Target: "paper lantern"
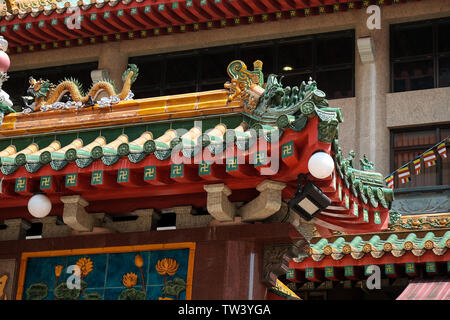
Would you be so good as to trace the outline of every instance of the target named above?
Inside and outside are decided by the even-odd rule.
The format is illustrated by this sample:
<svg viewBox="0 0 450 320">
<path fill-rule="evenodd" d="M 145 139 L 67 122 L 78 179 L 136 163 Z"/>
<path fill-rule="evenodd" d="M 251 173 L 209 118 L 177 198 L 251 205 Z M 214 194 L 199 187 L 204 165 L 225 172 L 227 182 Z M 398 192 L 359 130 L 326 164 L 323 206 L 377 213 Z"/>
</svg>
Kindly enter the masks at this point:
<svg viewBox="0 0 450 320">
<path fill-rule="evenodd" d="M 30 214 L 34 217 L 38 218 L 42 218 L 48 215 L 52 209 L 52 205 L 50 200 L 46 195 L 42 194 L 37 194 L 33 196 L 29 199 L 28 206 L 28 210 Z"/>
<path fill-rule="evenodd" d="M 308 162 L 308 169 L 312 176 L 319 179 L 324 179 L 330 176 L 334 169 L 334 162 L 331 156 L 324 152 L 315 152 L 310 158 Z"/>
</svg>

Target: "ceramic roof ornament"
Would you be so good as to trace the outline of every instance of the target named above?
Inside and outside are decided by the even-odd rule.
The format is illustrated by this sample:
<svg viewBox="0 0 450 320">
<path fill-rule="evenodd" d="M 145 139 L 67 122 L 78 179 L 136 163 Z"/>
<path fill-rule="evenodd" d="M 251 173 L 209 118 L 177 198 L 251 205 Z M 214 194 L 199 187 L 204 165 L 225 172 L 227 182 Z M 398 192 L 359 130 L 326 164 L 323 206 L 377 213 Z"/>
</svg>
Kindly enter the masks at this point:
<svg viewBox="0 0 450 320">
<path fill-rule="evenodd" d="M 16 111 L 12 107 L 13 104 L 9 96 L 6 92 L 2 90 L 2 86 L 4 82 L 8 80 L 8 76 L 6 72 L 9 68 L 10 62 L 9 56 L 5 53 L 8 48 L 8 41 L 1 36 L 0 37 L 0 125 L 3 121 L 3 116 L 9 113 L 13 113 Z"/>
<path fill-rule="evenodd" d="M 98 102 L 99 106 L 109 106 L 123 100 L 127 100 L 130 95 L 131 86 L 138 76 L 138 69 L 136 65 L 130 64 L 128 69 L 124 73 L 122 79 L 124 83 L 122 89 L 119 93 L 111 79 L 102 79 L 92 84 L 90 90 L 85 94 L 80 82 L 74 78 L 65 79 L 56 85 L 47 80 L 41 79 L 37 80 L 32 77 L 29 78 L 29 87 L 27 91 L 28 97 L 24 97 L 25 110 L 36 111 L 44 111 L 65 108 L 75 107 L 77 108 L 91 106 Z M 69 92 L 72 100 L 70 105 L 63 105 L 60 100 L 65 92 Z M 103 92 L 106 92 L 109 98 L 103 98 L 97 101 L 97 97 Z M 30 105 L 29 101 L 33 101 Z"/>
<path fill-rule="evenodd" d="M 8 55 L 6 52 L 8 48 L 8 41 L 1 36 L 0 37 L 0 72 L 7 72 L 7 71 L 9 68 L 10 64 L 10 60 Z"/>
</svg>

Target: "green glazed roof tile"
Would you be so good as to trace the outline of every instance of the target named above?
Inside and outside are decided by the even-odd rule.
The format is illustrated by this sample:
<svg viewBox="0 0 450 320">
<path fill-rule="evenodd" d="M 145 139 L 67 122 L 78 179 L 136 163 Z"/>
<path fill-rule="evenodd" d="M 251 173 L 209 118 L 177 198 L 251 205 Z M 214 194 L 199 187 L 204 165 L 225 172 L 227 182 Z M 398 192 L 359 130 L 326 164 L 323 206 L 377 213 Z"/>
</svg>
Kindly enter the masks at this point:
<svg viewBox="0 0 450 320">
<path fill-rule="evenodd" d="M 337 239 L 336 240 L 335 242 L 331 244 L 331 246 L 333 249 L 337 249 L 339 252 L 345 244 L 345 238 L 341 237 Z"/>
<path fill-rule="evenodd" d="M 438 249 L 440 253 L 435 253 L 441 255 L 443 250 L 447 250 L 450 246 L 450 231 L 448 231 L 442 236 L 438 236 L 433 232 L 431 231 L 423 236 L 419 236 L 413 232 L 409 233 L 405 238 L 399 240 L 399 235 L 395 234 L 391 234 L 386 240 L 381 240 L 379 235 L 375 235 L 365 241 L 359 236 L 356 236 L 347 242 L 342 236 L 331 242 L 326 239 L 321 239 L 316 243 L 311 245 L 312 251 L 316 256 L 315 261 L 319 261 L 323 258 L 317 257 L 317 255 L 325 255 L 323 251 L 324 247 L 329 247 L 333 249 L 333 253 L 343 253 L 344 256 L 350 252 L 343 252 L 344 247 L 349 246 L 352 248 L 352 253 L 362 253 L 369 254 L 372 252 L 378 252 L 375 256 L 377 259 L 390 250 L 385 250 L 385 244 L 392 244 L 392 249 L 399 250 L 431 250 Z M 411 248 L 405 248 L 406 242 L 411 242 L 414 246 Z M 415 251 L 415 255 L 421 255 L 425 252 Z M 369 244 L 371 249 L 370 252 L 364 246 Z M 431 241 L 433 245 L 426 245 L 427 241 Z M 364 247 L 366 251 L 362 251 Z"/>
<path fill-rule="evenodd" d="M 450 238 L 450 231 L 447 231 L 441 238 L 438 242 L 438 244 L 437 242 L 438 247 L 444 248 L 445 247 L 449 247 L 447 243 L 447 242 Z"/>
</svg>

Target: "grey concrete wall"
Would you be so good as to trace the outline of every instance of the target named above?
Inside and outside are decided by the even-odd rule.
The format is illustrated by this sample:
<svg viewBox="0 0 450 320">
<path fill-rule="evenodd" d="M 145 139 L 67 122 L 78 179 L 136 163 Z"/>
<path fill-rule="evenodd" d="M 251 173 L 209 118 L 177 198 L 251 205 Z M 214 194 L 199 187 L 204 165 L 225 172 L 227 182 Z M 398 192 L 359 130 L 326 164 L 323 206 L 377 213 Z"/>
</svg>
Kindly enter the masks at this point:
<svg viewBox="0 0 450 320">
<path fill-rule="evenodd" d="M 389 93 L 386 95 L 387 127 L 392 128 L 423 125 L 450 122 L 450 87 L 440 88 L 394 93 Z"/>
<path fill-rule="evenodd" d="M 330 107 L 340 108 L 344 119 L 343 122 L 339 126 L 339 133 L 338 135 L 339 145 L 342 149 L 344 155 L 347 155 L 350 150 L 359 150 L 358 141 L 359 140 L 355 133 L 356 122 L 357 98 L 345 98 L 343 99 L 337 99 L 329 100 Z"/>
</svg>

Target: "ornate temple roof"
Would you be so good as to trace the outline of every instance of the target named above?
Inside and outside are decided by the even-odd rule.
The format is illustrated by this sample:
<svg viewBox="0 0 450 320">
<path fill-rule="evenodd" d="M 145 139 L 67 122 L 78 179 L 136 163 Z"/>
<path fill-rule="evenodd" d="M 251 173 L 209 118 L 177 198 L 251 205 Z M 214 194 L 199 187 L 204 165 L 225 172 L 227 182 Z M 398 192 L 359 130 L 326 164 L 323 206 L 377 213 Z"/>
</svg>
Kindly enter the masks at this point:
<svg viewBox="0 0 450 320">
<path fill-rule="evenodd" d="M 386 229 L 389 219 L 389 209 L 394 196 L 392 190 L 385 187 L 383 176 L 373 171 L 373 164 L 367 159 L 360 159 L 361 169 L 356 169 L 352 152 L 345 158 L 338 142 L 338 124 L 344 120 L 340 108 L 329 108 L 325 93 L 317 88 L 317 83 L 311 79 L 293 88 L 283 87 L 277 75 L 270 75 L 264 84 L 261 61 L 255 61 L 253 72 L 241 61 L 233 61 L 228 68 L 231 81 L 225 84 L 225 90 L 220 90 L 164 97 L 132 100 L 129 89 L 138 70 L 133 64 L 124 74 L 125 85 L 119 94 L 105 82 L 96 83 L 91 89 L 89 95 L 81 96 L 73 82 L 65 81 L 55 86 L 47 81 L 30 79 L 30 91 L 35 97 L 22 114 L 12 113 L 5 116 L 0 131 L 0 154 L 2 190 L 0 206 L 2 216 L 26 215 L 27 196 L 44 191 L 54 203 L 55 214 L 61 214 L 62 203 L 60 199 L 61 195 L 80 194 L 90 203 L 89 211 L 113 214 L 150 205 L 157 209 L 179 205 L 206 206 L 206 185 L 224 183 L 230 190 L 232 202 L 247 202 L 255 198 L 255 190 L 264 191 L 263 182 L 269 179 L 286 202 L 293 197 L 298 187 L 298 175 L 304 174 L 331 199 L 333 203 L 312 220 L 321 233 L 331 230 L 360 233 Z M 334 161 L 335 169 L 329 177 L 319 180 L 309 173 L 308 160 L 317 151 L 328 153 Z M 69 90 L 76 101 L 63 103 L 58 100 L 64 90 Z M 109 88 L 110 97 L 89 101 L 97 96 L 99 88 Z"/>
</svg>

